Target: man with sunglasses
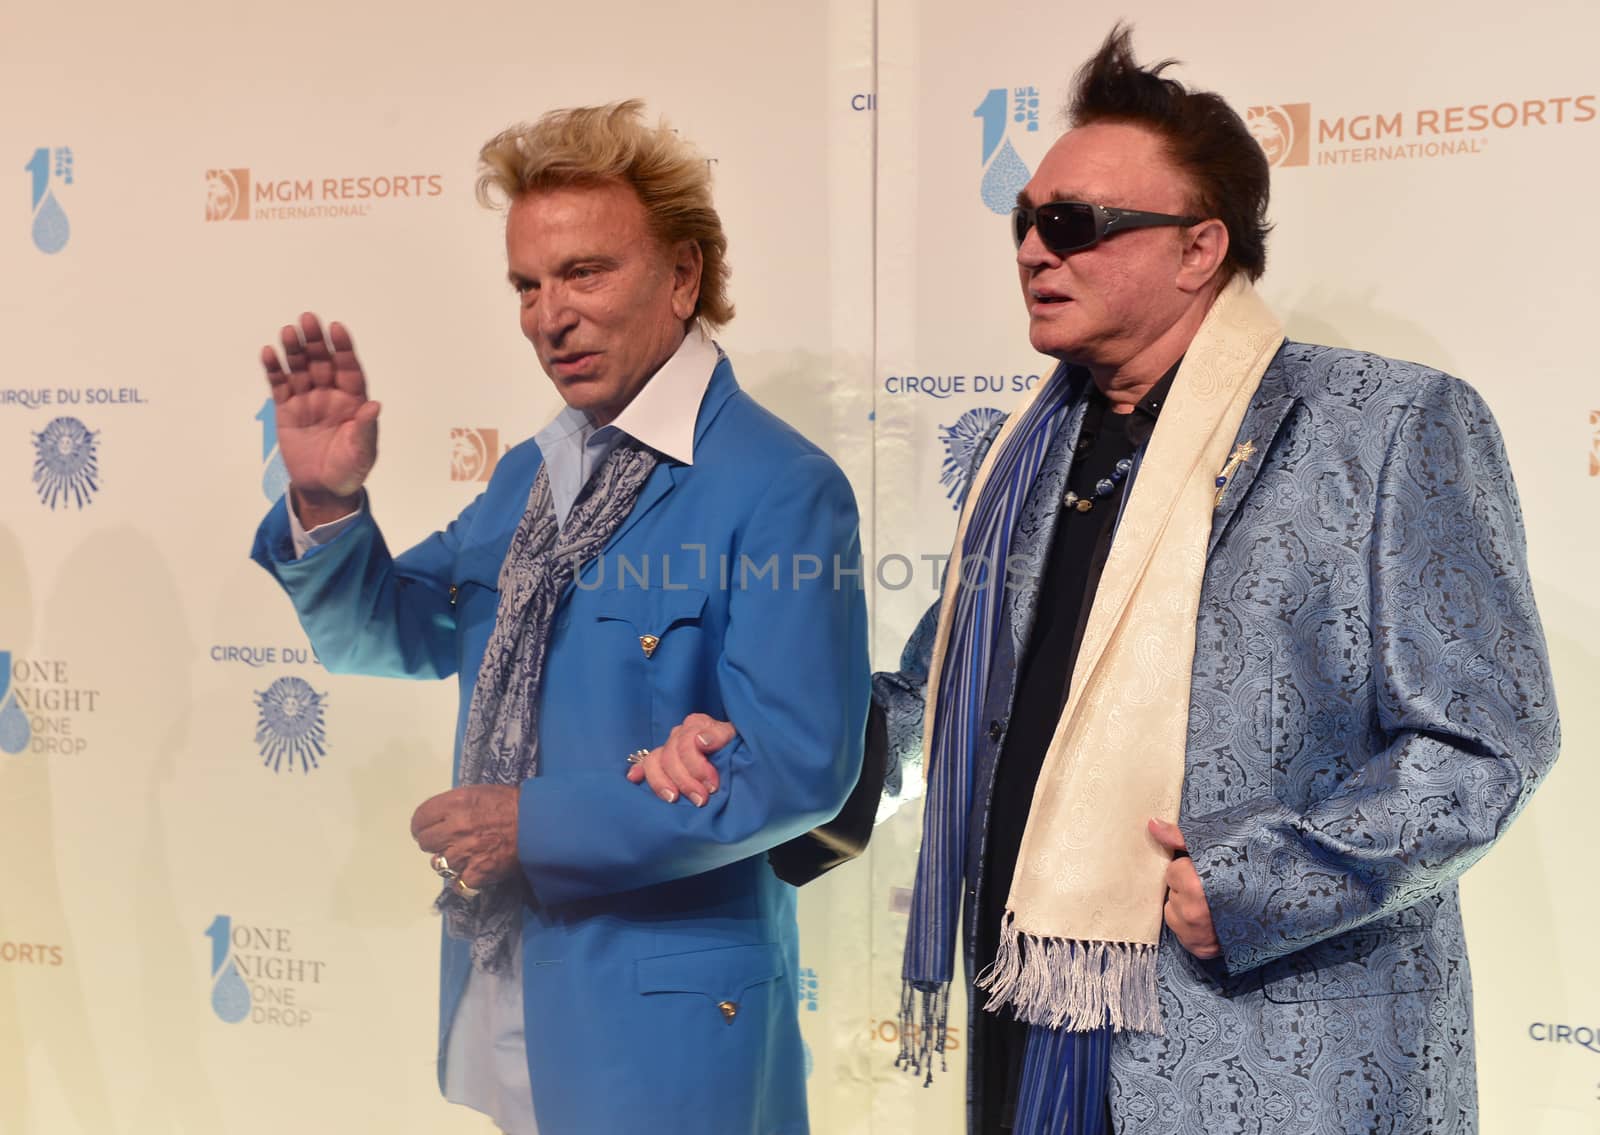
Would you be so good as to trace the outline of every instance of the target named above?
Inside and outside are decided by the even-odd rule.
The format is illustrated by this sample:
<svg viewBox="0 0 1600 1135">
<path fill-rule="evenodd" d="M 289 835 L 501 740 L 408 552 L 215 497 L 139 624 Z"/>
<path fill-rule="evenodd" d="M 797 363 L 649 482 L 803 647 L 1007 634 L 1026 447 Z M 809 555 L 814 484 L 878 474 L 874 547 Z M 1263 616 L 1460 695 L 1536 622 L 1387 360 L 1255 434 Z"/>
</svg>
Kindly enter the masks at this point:
<svg viewBox="0 0 1600 1135">
<path fill-rule="evenodd" d="M 1477 1130 L 1471 998 L 1456 880 L 1514 819 L 1555 758 L 1558 729 L 1545 647 L 1529 584 L 1519 508 L 1497 428 L 1479 396 L 1458 380 L 1413 364 L 1290 341 L 1249 285 L 1264 269 L 1269 166 L 1245 125 L 1221 99 L 1138 66 L 1120 26 L 1078 74 L 1070 122 L 1019 197 L 1012 228 L 1032 345 L 1062 364 L 979 450 L 940 603 L 917 630 L 904 672 L 875 676 L 896 759 L 914 759 L 921 740 L 927 772 L 924 832 L 904 960 L 903 1062 L 929 1077 L 941 1057 L 959 923 L 972 996 L 968 1125 L 971 1132 L 1197 1134 L 1220 1131 L 1464 1133 Z"/>
</svg>

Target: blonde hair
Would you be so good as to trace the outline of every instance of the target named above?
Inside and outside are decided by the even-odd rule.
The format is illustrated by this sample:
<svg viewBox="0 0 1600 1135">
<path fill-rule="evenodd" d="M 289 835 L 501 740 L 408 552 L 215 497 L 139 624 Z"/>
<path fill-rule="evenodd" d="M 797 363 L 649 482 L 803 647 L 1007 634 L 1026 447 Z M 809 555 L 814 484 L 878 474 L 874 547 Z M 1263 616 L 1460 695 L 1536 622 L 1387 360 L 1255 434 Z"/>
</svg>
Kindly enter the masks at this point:
<svg viewBox="0 0 1600 1135">
<path fill-rule="evenodd" d="M 642 100 L 633 99 L 601 106 L 551 110 L 533 123 L 520 123 L 501 132 L 482 146 L 476 191 L 479 202 L 494 208 L 530 193 L 563 187 L 619 183 L 632 187 L 642 202 L 653 234 L 669 249 L 686 240 L 699 246 L 703 263 L 698 299 L 693 315 L 714 329 L 728 323 L 735 313 L 727 294 L 726 236 L 711 200 L 709 162 L 663 123 L 652 129 L 644 121 Z"/>
</svg>

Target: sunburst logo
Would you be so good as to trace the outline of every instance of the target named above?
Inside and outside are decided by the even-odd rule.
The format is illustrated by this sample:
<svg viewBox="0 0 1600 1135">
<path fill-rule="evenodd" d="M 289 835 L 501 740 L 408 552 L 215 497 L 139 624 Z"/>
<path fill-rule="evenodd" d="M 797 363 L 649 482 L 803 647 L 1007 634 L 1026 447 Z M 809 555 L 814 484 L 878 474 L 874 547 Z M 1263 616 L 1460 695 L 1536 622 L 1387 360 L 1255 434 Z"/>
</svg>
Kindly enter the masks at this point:
<svg viewBox="0 0 1600 1135">
<path fill-rule="evenodd" d="M 1001 410 L 991 407 L 978 407 L 964 413 L 953 425 L 939 427 L 945 454 L 941 471 L 940 480 L 954 508 L 959 508 L 964 498 L 978 444 L 996 423 L 1006 417 Z"/>
<path fill-rule="evenodd" d="M 1310 103 L 1296 103 L 1249 107 L 1246 114 L 1246 126 L 1266 155 L 1271 167 L 1300 166 L 1309 164 L 1311 123 Z"/>
<path fill-rule="evenodd" d="M 264 765 L 278 773 L 286 761 L 291 772 L 297 763 L 306 774 L 320 766 L 320 760 L 326 755 L 325 694 L 316 692 L 305 680 L 296 676 L 286 676 L 275 681 L 264 691 L 256 691 L 258 717 L 255 737 Z"/>
<path fill-rule="evenodd" d="M 89 504 L 99 488 L 98 449 L 98 433 L 90 430 L 75 417 L 58 417 L 47 424 L 44 429 L 32 435 L 36 452 L 32 479 L 41 501 L 53 510 L 69 502 L 81 509 Z"/>
</svg>

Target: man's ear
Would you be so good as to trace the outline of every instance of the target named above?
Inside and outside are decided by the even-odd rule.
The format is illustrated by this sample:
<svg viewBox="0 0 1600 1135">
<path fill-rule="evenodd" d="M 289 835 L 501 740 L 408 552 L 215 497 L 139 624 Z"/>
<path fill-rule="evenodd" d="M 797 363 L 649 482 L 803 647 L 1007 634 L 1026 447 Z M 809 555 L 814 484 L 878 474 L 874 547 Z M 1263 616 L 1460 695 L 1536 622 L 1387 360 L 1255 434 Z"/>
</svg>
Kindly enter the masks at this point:
<svg viewBox="0 0 1600 1135">
<path fill-rule="evenodd" d="M 681 320 L 687 320 L 693 316 L 698 302 L 703 266 L 703 256 L 698 242 L 686 240 L 679 242 L 674 251 L 672 309 L 675 316 Z"/>
<path fill-rule="evenodd" d="M 1225 261 L 1230 244 L 1227 228 L 1223 222 L 1213 217 L 1182 231 L 1182 245 L 1181 260 L 1176 282 L 1179 289 L 1188 292 L 1198 292 L 1212 283 Z"/>
</svg>

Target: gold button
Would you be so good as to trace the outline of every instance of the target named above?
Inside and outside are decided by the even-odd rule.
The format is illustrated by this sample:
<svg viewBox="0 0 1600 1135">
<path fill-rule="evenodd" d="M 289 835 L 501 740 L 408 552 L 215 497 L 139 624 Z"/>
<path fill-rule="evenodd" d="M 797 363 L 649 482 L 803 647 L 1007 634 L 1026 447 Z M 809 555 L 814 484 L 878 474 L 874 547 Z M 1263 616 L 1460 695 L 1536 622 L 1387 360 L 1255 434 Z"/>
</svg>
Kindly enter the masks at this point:
<svg viewBox="0 0 1600 1135">
<path fill-rule="evenodd" d="M 734 1002 L 725 1000 L 718 1003 L 718 1007 L 727 1022 L 731 1023 L 734 1019 L 738 1010 L 738 1005 Z"/>
</svg>

